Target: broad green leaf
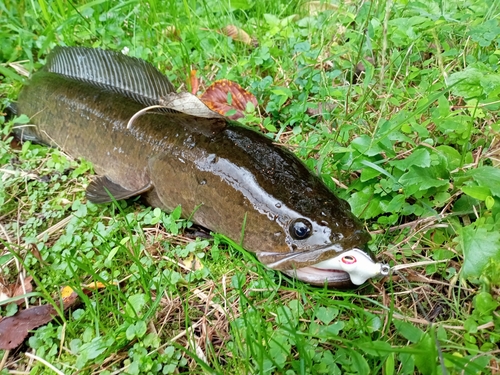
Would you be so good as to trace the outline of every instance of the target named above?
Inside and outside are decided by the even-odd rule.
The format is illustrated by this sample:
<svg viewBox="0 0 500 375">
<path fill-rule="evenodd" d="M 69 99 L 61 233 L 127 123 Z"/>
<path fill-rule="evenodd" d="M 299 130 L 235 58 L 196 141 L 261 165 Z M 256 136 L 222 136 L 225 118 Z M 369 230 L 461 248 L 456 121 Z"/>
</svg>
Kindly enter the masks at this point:
<svg viewBox="0 0 500 375">
<path fill-rule="evenodd" d="M 500 29 L 497 19 L 490 19 L 490 20 L 470 28 L 469 34 L 472 40 L 476 42 L 483 47 L 488 47 L 491 43 L 497 39 L 500 33 Z"/>
<path fill-rule="evenodd" d="M 410 155 L 406 158 L 402 160 L 397 160 L 390 163 L 390 164 L 403 171 L 407 170 L 412 166 L 416 166 L 424 168 L 430 166 L 431 160 L 429 151 L 423 148 L 421 148 L 416 150 Z"/>
<path fill-rule="evenodd" d="M 246 10 L 250 9 L 253 5 L 253 2 L 249 0 L 230 0 L 230 4 L 231 10 Z"/>
<path fill-rule="evenodd" d="M 500 233 L 495 231 L 489 231 L 484 227 L 474 228 L 476 227 L 470 225 L 459 229 L 459 235 L 457 239 L 461 246 L 464 256 L 464 263 L 461 272 L 461 277 L 467 278 L 473 276 L 480 276 L 489 259 L 492 258 L 500 260 Z"/>
<path fill-rule="evenodd" d="M 341 330 L 345 327 L 345 323 L 342 321 L 338 321 L 331 324 L 329 325 L 324 328 L 324 333 L 327 334 L 335 336 L 337 336 Z"/>
<path fill-rule="evenodd" d="M 461 96 L 467 99 L 468 98 L 478 97 L 483 94 L 483 90 L 481 86 L 481 79 L 485 72 L 475 68 L 469 68 L 459 72 L 454 73 L 449 76 L 448 83 L 450 85 L 456 85 L 452 88 L 452 92 L 456 95 Z"/>
<path fill-rule="evenodd" d="M 450 75 L 448 82 L 449 86 L 453 85 L 452 92 L 467 99 L 475 98 L 479 98 L 483 99 L 496 96 L 500 90 L 500 75 L 490 69 L 491 68 L 483 64 L 477 63 L 473 66 L 469 66 L 464 70 Z"/>
<path fill-rule="evenodd" d="M 377 177 L 378 177 L 381 175 L 380 171 L 374 169 L 369 167 L 362 169 L 360 177 L 360 181 L 365 182 Z"/>
<path fill-rule="evenodd" d="M 498 308 L 499 304 L 491 294 L 487 292 L 481 292 L 474 297 L 474 305 L 478 313 L 482 316 L 486 316 L 491 315 L 493 311 L 494 311 Z"/>
<path fill-rule="evenodd" d="M 391 345 L 387 342 L 383 341 L 380 341 L 376 340 L 378 341 L 369 341 L 361 342 L 356 346 L 360 349 L 372 356 L 382 356 L 392 352 L 393 351 Z"/>
<path fill-rule="evenodd" d="M 362 191 L 352 194 L 348 201 L 351 207 L 353 213 L 357 216 L 364 219 L 375 217 L 382 213 L 380 206 L 380 198 L 378 195 L 374 195 L 374 191 L 371 191 L 371 187 L 367 187 Z"/>
<path fill-rule="evenodd" d="M 368 156 L 372 156 L 379 155 L 385 151 L 385 148 L 381 147 L 378 141 L 375 140 L 371 137 L 365 134 L 364 134 L 354 139 L 351 143 L 350 146 L 356 150 L 361 154 Z"/>
<path fill-rule="evenodd" d="M 437 177 L 435 169 L 430 167 L 428 168 L 423 168 L 416 166 L 412 166 L 409 171 L 400 177 L 399 182 L 406 187 L 412 186 L 413 185 L 418 186 L 418 190 L 424 191 L 432 187 L 439 187 L 444 186 L 449 184 L 448 180 L 441 179 Z"/>
<path fill-rule="evenodd" d="M 5 311 L 5 317 L 9 317 L 14 315 L 18 310 L 18 305 L 15 303 L 11 303 L 7 305 Z"/>
<path fill-rule="evenodd" d="M 328 324 L 339 315 L 339 311 L 337 308 L 331 307 L 326 307 L 322 306 L 320 307 L 319 307 L 316 313 L 316 317 L 322 322 L 326 325 Z"/>
<path fill-rule="evenodd" d="M 351 351 L 350 353 L 352 360 L 352 367 L 356 374 L 369 374 L 370 370 L 370 368 L 367 362 L 363 356 L 359 353 L 355 351 Z"/>
<path fill-rule="evenodd" d="M 399 194 L 395 196 L 394 196 L 390 202 L 386 205 L 385 210 L 388 212 L 394 213 L 395 212 L 399 212 L 405 203 L 405 197 L 403 194 Z"/>
<path fill-rule="evenodd" d="M 436 149 L 440 154 L 444 156 L 447 161 L 449 171 L 450 170 L 451 171 L 459 167 L 460 167 L 461 161 L 461 156 L 459 152 L 454 148 L 450 146 L 446 145 L 441 145 L 436 147 Z"/>
<path fill-rule="evenodd" d="M 107 349 L 110 344 L 114 341 L 112 338 L 96 337 L 91 342 L 87 344 L 83 344 L 80 348 L 80 352 L 87 352 L 87 359 L 91 360 L 96 358 Z"/>
<path fill-rule="evenodd" d="M 136 294 L 131 296 L 130 296 L 128 300 L 129 303 L 126 305 L 125 310 L 128 316 L 131 317 L 141 316 L 141 311 L 146 303 L 146 295 L 144 294 Z"/>
<path fill-rule="evenodd" d="M 147 330 L 147 326 L 145 322 L 141 320 L 140 320 L 135 323 L 136 324 L 132 324 L 127 328 L 126 332 L 126 336 L 128 340 L 132 340 L 137 337 L 138 339 L 142 338 L 145 334 Z"/>
<path fill-rule="evenodd" d="M 421 339 L 424 334 L 424 332 L 418 328 L 416 326 L 406 322 L 397 320 L 394 320 L 393 323 L 397 329 L 399 334 L 401 334 L 404 338 L 413 343 L 417 343 Z"/>
<path fill-rule="evenodd" d="M 396 370 L 395 355 L 394 351 L 393 353 L 390 353 L 386 360 L 384 364 L 384 374 L 387 375 L 394 375 Z"/>
<path fill-rule="evenodd" d="M 271 14 L 267 14 L 267 13 L 263 15 L 265 20 L 269 26 L 274 27 L 278 26 L 280 22 L 280 19 L 276 16 Z"/>
<path fill-rule="evenodd" d="M 10 253 L 0 256 L 0 266 L 3 265 L 9 261 L 14 257 L 14 255 Z"/>
<path fill-rule="evenodd" d="M 374 170 L 378 171 L 379 175 L 385 175 L 395 183 L 397 183 L 397 179 L 384 169 L 379 166 L 376 164 L 366 160 L 362 160 L 361 162 L 362 164 L 367 166 Z"/>
<path fill-rule="evenodd" d="M 423 353 L 415 353 L 414 356 L 415 364 L 419 371 L 423 375 L 433 375 L 435 372 L 437 364 L 436 361 L 437 352 L 436 348 L 436 344 L 434 340 L 429 333 L 425 333 L 420 342 L 413 346 Z"/>
<path fill-rule="evenodd" d="M 454 117 L 438 121 L 437 128 L 450 137 L 457 138 L 461 134 L 467 132 L 469 126 L 470 118 L 467 116 L 454 116 Z"/>
<path fill-rule="evenodd" d="M 472 177 L 475 182 L 480 186 L 487 187 L 491 190 L 491 194 L 500 197 L 500 169 L 494 167 L 488 166 L 484 166 L 469 171 L 464 175 Z"/>
<path fill-rule="evenodd" d="M 277 87 L 273 89 L 272 88 L 271 92 L 276 95 L 283 96 L 287 98 L 291 97 L 292 96 L 292 92 L 289 88 L 285 87 Z"/>
<path fill-rule="evenodd" d="M 485 201 L 487 197 L 491 196 L 491 192 L 489 188 L 488 187 L 480 186 L 463 186 L 461 189 L 464 193 L 476 199 L 483 201 Z"/>
</svg>

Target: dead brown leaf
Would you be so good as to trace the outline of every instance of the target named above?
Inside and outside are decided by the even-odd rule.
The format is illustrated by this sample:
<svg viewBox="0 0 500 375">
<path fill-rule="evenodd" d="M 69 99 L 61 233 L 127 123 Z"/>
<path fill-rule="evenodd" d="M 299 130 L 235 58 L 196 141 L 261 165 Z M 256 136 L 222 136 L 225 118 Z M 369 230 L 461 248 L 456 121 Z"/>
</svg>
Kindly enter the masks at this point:
<svg viewBox="0 0 500 375">
<path fill-rule="evenodd" d="M 258 44 L 257 40 L 251 37 L 243 30 L 234 25 L 228 25 L 221 29 L 221 33 L 231 38 L 235 41 L 241 42 L 247 45 L 251 45 L 255 47 L 258 45 Z"/>
<path fill-rule="evenodd" d="M 177 40 L 180 41 L 181 39 L 180 34 L 180 30 L 175 27 L 176 26 L 170 25 L 164 29 L 164 35 L 173 40 Z"/>
<path fill-rule="evenodd" d="M 195 70 L 191 70 L 190 75 L 190 76 L 191 94 L 196 95 L 199 88 L 199 80 L 196 76 L 197 71 Z"/>
<path fill-rule="evenodd" d="M 337 107 L 337 103 L 327 102 L 323 103 L 319 102 L 317 108 L 309 108 L 305 111 L 309 116 L 316 117 L 319 119 L 322 119 L 323 114 L 331 112 Z"/>
<path fill-rule="evenodd" d="M 0 282 L 0 301 L 15 297 L 21 296 L 28 293 L 32 292 L 33 288 L 32 283 L 31 285 L 32 277 L 30 276 L 23 280 L 24 285 L 24 289 L 19 280 L 16 284 L 6 285 Z M 15 303 L 18 305 L 22 305 L 24 303 L 24 299 L 18 299 Z"/>
<path fill-rule="evenodd" d="M 235 82 L 224 79 L 214 82 L 205 92 L 200 98 L 206 106 L 207 106 L 212 110 L 225 116 L 230 110 L 236 110 L 236 113 L 228 117 L 234 120 L 244 117 L 244 112 L 249 101 L 256 107 L 258 106 L 257 100 L 253 94 L 243 89 L 240 85 Z M 228 101 L 228 93 L 231 97 L 230 104 Z"/>
<path fill-rule="evenodd" d="M 15 289 L 13 290 L 12 297 L 14 297 L 18 296 L 32 292 L 33 288 L 32 281 L 33 278 L 30 276 L 24 279 L 24 287 L 23 289 L 23 285 L 16 285 Z M 22 299 L 16 300 L 16 304 L 20 305 L 25 301 Z"/>
<path fill-rule="evenodd" d="M 13 316 L 5 318 L 0 321 L 0 349 L 5 350 L 14 349 L 22 343 L 30 331 L 31 330 L 47 323 L 57 314 L 53 306 L 49 305 L 41 305 L 20 311 Z"/>
<path fill-rule="evenodd" d="M 23 342 L 30 331 L 51 321 L 54 317 L 58 315 L 57 310 L 51 305 L 40 305 L 19 311 L 14 315 L 0 320 L 0 349 L 5 350 L 13 349 L 20 345 Z M 71 288 L 71 291 L 65 287 L 62 292 L 63 298 L 63 309 L 65 310 L 71 306 L 76 302 L 78 295 Z"/>
</svg>

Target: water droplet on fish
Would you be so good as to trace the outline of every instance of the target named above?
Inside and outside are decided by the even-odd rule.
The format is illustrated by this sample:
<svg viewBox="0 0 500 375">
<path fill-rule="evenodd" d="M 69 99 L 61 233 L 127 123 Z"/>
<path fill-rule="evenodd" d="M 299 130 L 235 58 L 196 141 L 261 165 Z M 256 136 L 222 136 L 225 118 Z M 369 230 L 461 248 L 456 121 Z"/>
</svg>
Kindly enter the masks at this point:
<svg viewBox="0 0 500 375">
<path fill-rule="evenodd" d="M 277 202 L 275 205 L 276 208 L 281 208 L 282 206 L 281 202 Z"/>
<path fill-rule="evenodd" d="M 184 145 L 189 148 L 194 148 L 196 144 L 192 137 L 190 135 L 186 140 L 185 138 Z"/>
<path fill-rule="evenodd" d="M 200 181 L 199 184 L 202 185 L 206 185 L 207 181 L 204 179 Z"/>
</svg>

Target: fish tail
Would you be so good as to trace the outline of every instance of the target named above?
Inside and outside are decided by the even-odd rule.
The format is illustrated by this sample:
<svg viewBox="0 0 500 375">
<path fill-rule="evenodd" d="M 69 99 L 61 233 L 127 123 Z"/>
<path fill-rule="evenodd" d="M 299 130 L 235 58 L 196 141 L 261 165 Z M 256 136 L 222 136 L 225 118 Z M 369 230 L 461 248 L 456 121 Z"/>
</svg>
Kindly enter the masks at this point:
<svg viewBox="0 0 500 375">
<path fill-rule="evenodd" d="M 85 82 L 99 88 L 118 93 L 144 105 L 149 106 L 158 104 L 161 97 L 175 92 L 175 88 L 166 76 L 152 65 L 140 59 L 124 55 L 118 52 L 99 49 L 80 47 L 57 47 L 47 56 L 47 63 L 44 69 L 46 71 L 63 75 L 69 78 Z"/>
</svg>

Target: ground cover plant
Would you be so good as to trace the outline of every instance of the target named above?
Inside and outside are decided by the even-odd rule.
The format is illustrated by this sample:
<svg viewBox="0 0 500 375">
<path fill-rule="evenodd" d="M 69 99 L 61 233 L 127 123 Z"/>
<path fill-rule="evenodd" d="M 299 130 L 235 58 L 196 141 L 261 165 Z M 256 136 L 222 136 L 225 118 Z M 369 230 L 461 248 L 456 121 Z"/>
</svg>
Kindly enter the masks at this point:
<svg viewBox="0 0 500 375">
<path fill-rule="evenodd" d="M 500 46 L 499 2 L 494 1 L 418 2 L 396 1 L 357 2 L 213 0 L 52 2 L 3 0 L 0 4 L 0 98 L 1 103 L 0 184 L 0 315 L 5 319 L 36 305 L 49 305 L 58 312 L 53 320 L 33 329 L 22 345 L 0 352 L 0 374 L 174 374 L 179 373 L 254 374 L 499 374 L 500 198 L 499 142 Z M 85 160 L 74 160 L 62 151 L 12 139 L 13 123 L 30 123 L 24 115 L 8 119 L 6 106 L 15 99 L 27 75 L 43 66 L 47 53 L 57 45 L 99 47 L 118 51 L 147 60 L 164 72 L 179 89 L 192 90 L 193 83 L 199 82 L 198 94 L 219 78 L 236 82 L 256 96 L 258 106 L 248 105 L 241 122 L 257 128 L 278 143 L 290 148 L 349 204 L 373 236 L 369 246 L 377 256 L 395 268 L 391 276 L 348 292 L 310 286 L 265 268 L 253 256 L 216 233 L 213 238 L 181 217 L 181 207 L 170 213 L 146 207 L 137 199 L 99 206 L 86 201 L 84 193 L 93 169 Z M 60 300 L 66 286 L 78 296 L 68 309 Z"/>
</svg>

